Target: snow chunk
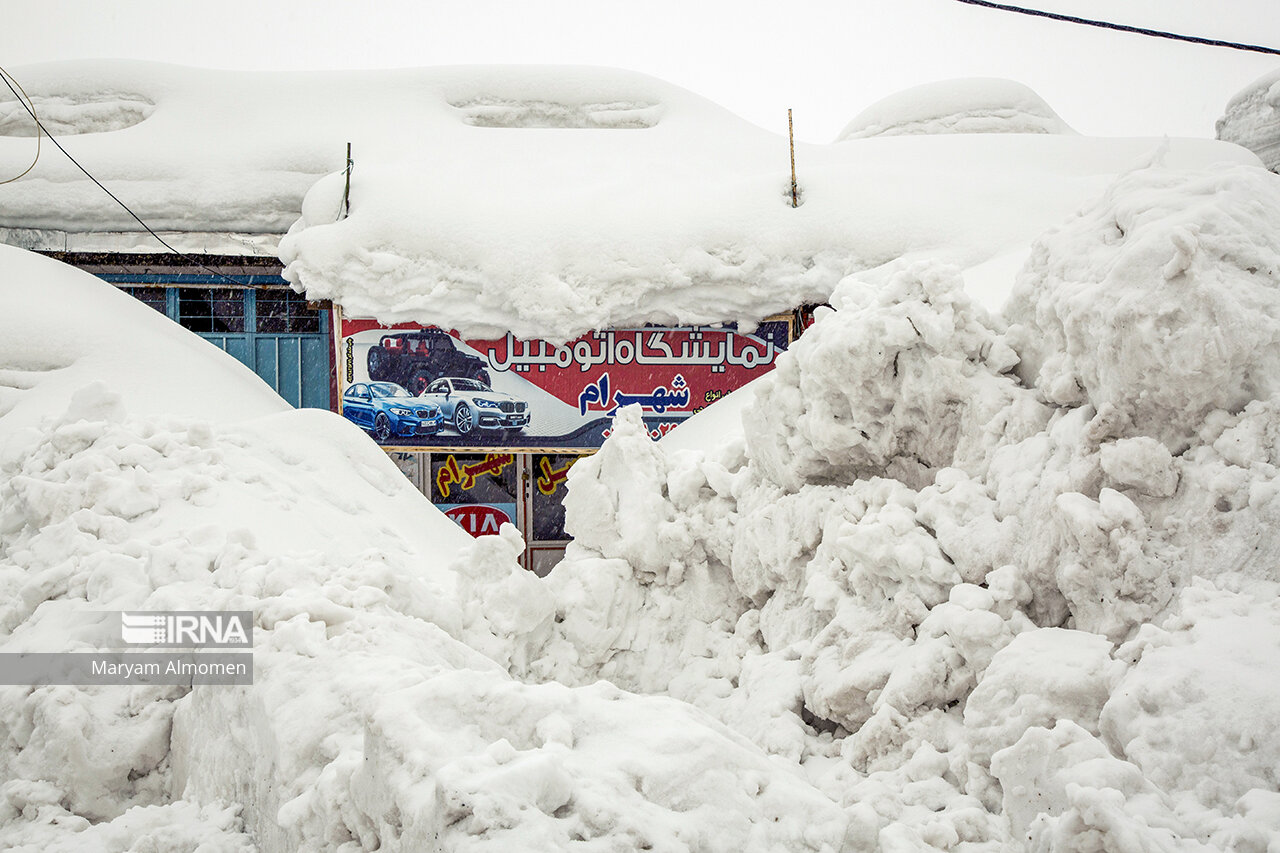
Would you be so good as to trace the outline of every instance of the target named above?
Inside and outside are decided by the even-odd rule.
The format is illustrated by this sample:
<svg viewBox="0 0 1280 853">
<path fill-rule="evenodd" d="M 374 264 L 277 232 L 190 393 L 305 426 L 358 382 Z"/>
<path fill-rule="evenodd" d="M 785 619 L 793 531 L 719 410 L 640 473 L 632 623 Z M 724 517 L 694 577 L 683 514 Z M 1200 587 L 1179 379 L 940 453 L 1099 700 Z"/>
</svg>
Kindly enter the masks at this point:
<svg viewBox="0 0 1280 853">
<path fill-rule="evenodd" d="M 1099 715 L 1125 665 L 1110 658 L 1111 644 L 1093 633 L 1060 629 L 1041 629 L 1020 634 L 996 654 L 967 701 L 964 713 L 965 725 L 970 729 L 975 758 L 983 763 L 989 762 L 993 754 L 1016 743 L 1027 730 L 1038 726 L 1052 727 L 1059 720 L 1069 720 L 1097 736 Z"/>
<path fill-rule="evenodd" d="M 1216 121 L 1216 138 L 1243 146 L 1257 154 L 1267 168 L 1273 171 L 1280 171 L 1280 69 L 1261 77 L 1244 88 L 1228 102 L 1223 116 Z"/>
<path fill-rule="evenodd" d="M 1038 94 L 1023 84 L 1010 80 L 995 78 L 969 78 L 928 83 L 894 94 L 877 102 L 854 118 L 838 135 L 836 141 L 871 137 L 917 134 L 975 133 L 1036 133 L 1071 134 L 1075 133 Z"/>
<path fill-rule="evenodd" d="M 957 458 L 973 452 L 970 443 L 979 433 L 967 427 L 986 423 L 1016 395 L 1016 382 L 1002 374 L 1017 362 L 1016 355 L 990 327 L 986 313 L 966 296 L 958 271 L 935 265 L 922 264 L 901 269 L 880 286 L 850 281 L 831 298 L 840 310 L 820 318 L 805 334 L 806 345 L 780 356 L 774 373 L 759 383 L 756 400 L 744 417 L 749 450 L 764 472 L 782 487 L 795 491 L 804 482 L 847 483 L 859 477 L 892 476 L 919 487 L 930 482 L 933 471 L 957 464 Z"/>
<path fill-rule="evenodd" d="M 1108 853 L 1148 853 L 1153 850 L 1202 851 L 1206 848 L 1185 837 L 1199 834 L 1175 815 L 1170 801 L 1132 764 L 1112 756 L 1103 743 L 1071 720 L 1058 721 L 1052 728 L 1032 728 L 1014 745 L 996 754 L 991 765 L 1004 790 L 1003 807 L 1015 833 L 1029 841 L 1029 850 L 1075 853 L 1104 850 Z"/>
<path fill-rule="evenodd" d="M 1274 734 L 1280 726 L 1280 700 L 1273 681 L 1258 676 L 1272 668 L 1280 657 L 1280 607 L 1276 603 L 1274 587 L 1259 588 L 1254 594 L 1226 592 L 1203 582 L 1183 590 L 1177 607 L 1160 628 L 1149 626 L 1118 654 L 1136 660 L 1101 712 L 1102 732 L 1152 781 L 1168 792 L 1191 792 L 1198 803 L 1228 811 L 1251 790 L 1275 792 L 1280 786 L 1280 747 Z"/>
<path fill-rule="evenodd" d="M 686 528 L 676 522 L 675 508 L 664 498 L 666 470 L 660 458 L 661 452 L 649 437 L 638 405 L 623 408 L 613 420 L 613 430 L 617 437 L 591 458 L 583 461 L 585 467 L 577 473 L 570 469 L 569 479 L 579 484 L 565 497 L 566 514 L 574 519 L 570 533 L 579 545 L 607 556 L 626 560 L 639 571 L 652 574 L 659 580 L 665 579 L 669 569 L 692 544 Z M 645 525 L 629 523 L 634 519 L 645 519 Z"/>
<path fill-rule="evenodd" d="M 1102 470 L 1112 481 L 1121 486 L 1133 488 L 1148 495 L 1159 497 L 1168 497 L 1173 495 L 1178 483 L 1178 476 L 1171 453 L 1162 443 L 1145 436 L 1122 439 L 1102 445 L 1100 449 Z"/>
<path fill-rule="evenodd" d="M 1280 179 L 1258 168 L 1224 167 L 1191 174 L 1159 168 L 1142 169 L 1118 180 L 1097 203 L 1038 241 L 1006 309 L 1011 343 L 1023 358 L 1018 372 L 1056 405 L 1092 404 L 1131 421 L 1130 435 L 1152 435 L 1176 454 L 1186 449 L 1196 428 L 1213 409 L 1240 411 L 1250 400 L 1265 399 L 1280 389 L 1280 235 L 1256 223 L 1280 219 Z"/>
</svg>

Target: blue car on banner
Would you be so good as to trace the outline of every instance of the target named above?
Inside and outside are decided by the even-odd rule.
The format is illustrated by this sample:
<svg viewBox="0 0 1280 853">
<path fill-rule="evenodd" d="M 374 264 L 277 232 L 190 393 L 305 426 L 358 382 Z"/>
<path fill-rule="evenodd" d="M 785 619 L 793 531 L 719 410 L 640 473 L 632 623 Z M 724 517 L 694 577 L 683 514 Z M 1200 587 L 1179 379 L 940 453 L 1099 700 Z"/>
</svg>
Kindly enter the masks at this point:
<svg viewBox="0 0 1280 853">
<path fill-rule="evenodd" d="M 416 398 L 400 385 L 389 382 L 354 383 L 343 393 L 342 414 L 357 425 L 369 431 L 379 443 L 384 443 L 395 437 L 410 437 L 437 434 L 445 419 L 438 405 Z"/>
</svg>

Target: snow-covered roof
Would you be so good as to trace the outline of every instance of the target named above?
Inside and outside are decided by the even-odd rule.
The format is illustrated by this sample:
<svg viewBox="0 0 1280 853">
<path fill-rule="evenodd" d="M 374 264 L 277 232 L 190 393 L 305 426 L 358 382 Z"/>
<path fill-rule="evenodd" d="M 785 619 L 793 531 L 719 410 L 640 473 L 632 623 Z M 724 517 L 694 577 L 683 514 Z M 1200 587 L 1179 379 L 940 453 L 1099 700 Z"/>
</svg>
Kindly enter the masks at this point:
<svg viewBox="0 0 1280 853">
<path fill-rule="evenodd" d="M 886 97 L 866 109 L 853 119 L 837 137 L 837 141 L 885 135 L 960 133 L 1075 133 L 1036 92 L 1019 82 L 997 78 L 965 78 L 923 84 Z"/>
<path fill-rule="evenodd" d="M 695 94 L 636 72 L 580 67 L 460 67 L 307 74 L 211 71 L 143 63 L 97 61 L 32 66 L 13 70 L 71 152 L 152 226 L 225 251 L 229 242 L 260 253 L 293 222 L 279 249 L 289 279 L 312 298 L 340 302 L 349 314 L 443 325 L 477 337 L 504 333 L 564 340 L 591 329 L 652 322 L 751 322 L 804 302 L 824 300 L 846 274 L 923 252 L 967 267 L 1021 249 L 1162 145 L 1155 139 L 1098 139 L 1056 134 L 912 136 L 796 146 L 801 205 L 792 209 L 787 136 L 754 126 Z M 0 222 L 10 242 L 54 248 L 117 248 L 119 241 L 142 246 L 138 224 L 48 145 L 30 176 L 0 188 Z M 17 175 L 35 150 L 15 100 L 0 104 L 0 171 Z M 1257 162 L 1239 148 L 1208 140 L 1172 140 L 1163 156 L 1169 166 L 1198 166 L 1220 160 Z M 348 217 L 343 203 L 345 144 L 354 143 Z"/>
<path fill-rule="evenodd" d="M 1239 92 L 1228 102 L 1224 114 L 1216 123 L 1217 138 L 1240 145 L 1254 152 L 1270 170 L 1280 172 L 1280 68 L 1254 81 Z"/>
<path fill-rule="evenodd" d="M 221 71 L 133 61 L 94 60 L 43 64 L 11 69 L 48 128 L 78 160 L 155 229 L 164 232 L 282 234 L 298 216 L 304 192 L 320 177 L 344 166 L 346 142 L 353 143 L 357 162 L 415 151 L 434 153 L 433 162 L 459 168 L 454 134 L 475 127 L 598 128 L 637 129 L 656 125 L 669 114 L 696 114 L 703 123 L 732 138 L 751 126 L 702 98 L 644 75 L 608 69 L 466 67 L 299 73 Z M 0 186 L 0 227 L 77 233 L 138 232 L 142 227 L 46 141 L 35 169 L 19 182 Z M 34 123 L 17 99 L 0 87 L 0 178 L 18 174 L 30 163 L 36 151 Z M 538 167 L 526 158 L 519 168 Z"/>
</svg>

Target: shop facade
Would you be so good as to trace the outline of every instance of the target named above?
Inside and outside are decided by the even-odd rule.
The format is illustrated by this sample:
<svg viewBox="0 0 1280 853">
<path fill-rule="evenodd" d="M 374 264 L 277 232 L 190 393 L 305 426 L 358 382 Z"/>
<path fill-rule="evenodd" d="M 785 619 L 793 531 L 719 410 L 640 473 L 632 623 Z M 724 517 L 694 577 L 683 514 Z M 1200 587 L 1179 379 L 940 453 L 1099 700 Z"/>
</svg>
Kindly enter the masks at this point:
<svg viewBox="0 0 1280 853">
<path fill-rule="evenodd" d="M 191 256 L 113 252 L 50 252 L 45 254 L 95 275 L 213 344 L 246 365 L 293 407 L 333 408 L 332 316 L 327 304 L 311 303 L 291 289 L 281 274 L 279 259 L 248 256 L 214 255 Z"/>
<path fill-rule="evenodd" d="M 348 317 L 336 306 L 333 313 L 338 411 L 377 441 L 423 494 L 473 536 L 494 534 L 505 521 L 516 525 L 527 542 L 523 565 L 542 576 L 559 560 L 569 539 L 564 527 L 565 480 L 574 463 L 598 449 L 610 432 L 613 414 L 622 406 L 638 405 L 654 440 L 727 394 L 767 372 L 797 334 L 798 318 L 788 314 L 767 319 L 748 334 L 730 326 L 663 326 L 595 331 L 563 344 L 502 338 L 490 340 L 465 339 L 451 331 L 409 324 L 386 326 L 372 320 Z"/>
<path fill-rule="evenodd" d="M 489 340 L 464 339 L 452 331 L 412 324 L 386 326 L 370 319 L 346 316 L 341 306 L 310 302 L 289 288 L 274 257 L 47 252 L 108 282 L 242 361 L 293 406 L 325 408 L 348 418 L 384 449 L 412 484 L 467 532 L 475 536 L 496 534 L 503 523 L 514 523 L 527 544 L 522 564 L 542 576 L 560 559 L 568 542 L 563 504 L 568 473 L 576 462 L 598 449 L 610 432 L 613 414 L 622 406 L 638 405 L 655 441 L 696 413 L 770 370 L 809 319 L 806 312 L 770 317 L 748 333 L 731 326 L 652 326 L 591 332 L 563 345 L 505 337 Z"/>
</svg>

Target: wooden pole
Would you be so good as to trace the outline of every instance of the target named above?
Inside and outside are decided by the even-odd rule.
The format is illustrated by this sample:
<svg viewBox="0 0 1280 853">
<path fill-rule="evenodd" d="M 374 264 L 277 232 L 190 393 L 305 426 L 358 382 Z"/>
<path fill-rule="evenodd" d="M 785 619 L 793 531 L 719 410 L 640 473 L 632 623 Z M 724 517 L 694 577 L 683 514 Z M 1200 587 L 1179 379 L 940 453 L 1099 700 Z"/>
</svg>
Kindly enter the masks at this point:
<svg viewBox="0 0 1280 853">
<path fill-rule="evenodd" d="M 345 184 L 342 205 L 342 214 L 343 218 L 349 217 L 350 187 L 351 174 L 353 165 L 352 154 L 352 144 L 348 142 L 346 148 L 346 157 Z"/>
<path fill-rule="evenodd" d="M 792 119 L 792 111 L 789 107 L 788 112 L 788 124 L 790 147 L 791 173 L 791 186 L 792 208 L 798 208 L 798 196 L 796 174 L 793 124 Z"/>
</svg>

